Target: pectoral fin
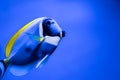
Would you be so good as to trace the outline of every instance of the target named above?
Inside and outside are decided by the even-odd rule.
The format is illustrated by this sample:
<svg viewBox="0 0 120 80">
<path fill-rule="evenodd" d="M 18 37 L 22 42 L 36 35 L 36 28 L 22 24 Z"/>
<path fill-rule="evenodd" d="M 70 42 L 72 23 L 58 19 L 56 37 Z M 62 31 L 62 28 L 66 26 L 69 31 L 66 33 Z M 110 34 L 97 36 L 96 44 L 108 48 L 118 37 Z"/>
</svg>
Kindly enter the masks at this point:
<svg viewBox="0 0 120 80">
<path fill-rule="evenodd" d="M 47 55 L 41 60 L 39 60 L 36 66 L 36 68 L 44 66 L 47 62 L 49 58 L 49 55 Z"/>
</svg>

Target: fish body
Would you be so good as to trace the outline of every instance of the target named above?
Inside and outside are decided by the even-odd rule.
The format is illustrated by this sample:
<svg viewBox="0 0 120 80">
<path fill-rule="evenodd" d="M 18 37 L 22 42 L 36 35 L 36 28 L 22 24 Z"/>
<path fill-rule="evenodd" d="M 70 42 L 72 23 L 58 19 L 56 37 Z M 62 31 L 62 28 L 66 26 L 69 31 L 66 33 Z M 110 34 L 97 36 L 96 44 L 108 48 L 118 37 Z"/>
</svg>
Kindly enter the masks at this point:
<svg viewBox="0 0 120 80">
<path fill-rule="evenodd" d="M 63 37 L 65 36 L 65 32 L 63 31 L 62 30 L 55 20 L 50 18 L 44 17 L 40 18 L 38 18 L 30 22 L 24 26 L 19 30 L 13 36 L 8 42 L 6 46 L 6 59 L 2 60 L 0 66 L 1 66 L 0 75 L 3 75 L 6 69 L 5 66 L 10 68 L 11 73 L 12 73 L 17 76 L 18 75 L 23 75 L 27 73 L 32 69 L 34 68 L 38 68 L 42 63 L 46 62 L 52 53 L 54 52 L 62 38 Z"/>
</svg>

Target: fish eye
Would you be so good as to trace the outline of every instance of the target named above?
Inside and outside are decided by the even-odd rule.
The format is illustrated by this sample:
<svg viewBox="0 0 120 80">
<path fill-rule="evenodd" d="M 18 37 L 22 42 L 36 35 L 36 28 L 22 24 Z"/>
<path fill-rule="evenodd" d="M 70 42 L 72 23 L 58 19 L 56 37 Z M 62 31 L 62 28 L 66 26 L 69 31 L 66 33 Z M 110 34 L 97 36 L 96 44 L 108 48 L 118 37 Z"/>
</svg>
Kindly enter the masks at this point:
<svg viewBox="0 0 120 80">
<path fill-rule="evenodd" d="M 46 24 L 49 25 L 52 23 L 49 21 L 47 21 Z"/>
<path fill-rule="evenodd" d="M 52 24 L 54 24 L 54 22 L 53 21 L 49 21 L 49 19 L 46 23 L 48 26 Z"/>
</svg>

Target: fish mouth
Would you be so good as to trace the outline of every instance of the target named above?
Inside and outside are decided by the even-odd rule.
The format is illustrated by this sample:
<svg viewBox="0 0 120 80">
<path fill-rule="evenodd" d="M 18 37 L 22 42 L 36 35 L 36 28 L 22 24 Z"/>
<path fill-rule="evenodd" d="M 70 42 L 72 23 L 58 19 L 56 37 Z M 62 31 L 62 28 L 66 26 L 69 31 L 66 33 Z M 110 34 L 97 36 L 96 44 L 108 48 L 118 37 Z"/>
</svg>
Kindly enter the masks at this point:
<svg viewBox="0 0 120 80">
<path fill-rule="evenodd" d="M 65 37 L 65 31 L 62 31 L 57 35 L 61 38 Z"/>
</svg>

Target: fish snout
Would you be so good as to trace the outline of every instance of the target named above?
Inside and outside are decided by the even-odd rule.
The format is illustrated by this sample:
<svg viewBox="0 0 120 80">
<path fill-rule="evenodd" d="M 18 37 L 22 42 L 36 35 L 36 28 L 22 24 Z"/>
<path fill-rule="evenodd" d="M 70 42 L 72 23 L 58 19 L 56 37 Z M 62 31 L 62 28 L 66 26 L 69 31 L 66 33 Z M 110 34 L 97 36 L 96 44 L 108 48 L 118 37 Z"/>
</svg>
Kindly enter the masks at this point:
<svg viewBox="0 0 120 80">
<path fill-rule="evenodd" d="M 57 35 L 61 38 L 65 37 L 65 33 L 66 35 L 65 31 L 62 31 Z"/>
</svg>

